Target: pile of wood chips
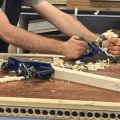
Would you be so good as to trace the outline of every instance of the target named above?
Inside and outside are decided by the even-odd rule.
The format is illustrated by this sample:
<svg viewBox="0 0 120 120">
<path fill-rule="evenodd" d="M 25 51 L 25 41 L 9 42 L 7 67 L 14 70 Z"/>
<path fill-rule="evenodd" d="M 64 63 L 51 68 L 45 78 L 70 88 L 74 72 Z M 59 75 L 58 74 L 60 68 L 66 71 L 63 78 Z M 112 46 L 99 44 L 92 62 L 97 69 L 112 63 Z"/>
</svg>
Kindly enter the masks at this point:
<svg viewBox="0 0 120 120">
<path fill-rule="evenodd" d="M 95 63 L 89 62 L 90 63 L 86 63 L 79 61 L 79 60 L 74 63 L 75 64 L 67 62 L 66 62 L 63 60 L 58 58 L 54 58 L 52 63 L 50 64 L 54 67 L 59 67 L 63 68 L 70 69 L 78 71 L 88 70 L 91 71 L 97 71 L 99 69 L 104 69 L 108 67 L 109 65 L 109 59 L 107 60 L 99 60 Z"/>
</svg>

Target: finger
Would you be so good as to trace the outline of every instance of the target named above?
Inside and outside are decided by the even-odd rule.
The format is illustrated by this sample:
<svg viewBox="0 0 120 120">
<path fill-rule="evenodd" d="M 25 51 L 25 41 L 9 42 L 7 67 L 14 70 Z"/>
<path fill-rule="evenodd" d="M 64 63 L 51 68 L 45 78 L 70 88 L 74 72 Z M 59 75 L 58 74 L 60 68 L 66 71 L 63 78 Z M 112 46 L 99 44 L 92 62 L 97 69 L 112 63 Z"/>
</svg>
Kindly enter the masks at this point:
<svg viewBox="0 0 120 120">
<path fill-rule="evenodd" d="M 111 43 L 110 46 L 115 46 L 115 44 Z"/>
<path fill-rule="evenodd" d="M 115 56 L 120 56 L 120 51 L 115 51 L 109 50 L 109 54 L 110 53 Z"/>
<path fill-rule="evenodd" d="M 85 41 L 78 41 L 78 43 L 79 45 L 84 47 L 88 46 L 88 43 Z"/>
<path fill-rule="evenodd" d="M 78 36 L 72 36 L 71 38 L 76 40 L 80 40 L 80 37 Z"/>
<path fill-rule="evenodd" d="M 86 51 L 86 47 L 82 47 L 81 46 L 80 51 L 85 52 Z"/>
<path fill-rule="evenodd" d="M 120 51 L 120 47 L 118 46 L 109 46 L 108 49 L 114 51 Z"/>
</svg>

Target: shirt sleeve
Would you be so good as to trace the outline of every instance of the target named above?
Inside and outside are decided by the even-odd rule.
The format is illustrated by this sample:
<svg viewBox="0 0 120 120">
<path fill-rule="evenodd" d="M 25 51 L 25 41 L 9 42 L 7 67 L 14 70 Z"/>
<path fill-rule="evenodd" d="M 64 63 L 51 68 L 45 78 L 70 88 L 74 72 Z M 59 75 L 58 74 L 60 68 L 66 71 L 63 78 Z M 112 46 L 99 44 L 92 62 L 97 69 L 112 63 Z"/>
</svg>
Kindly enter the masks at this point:
<svg viewBox="0 0 120 120">
<path fill-rule="evenodd" d="M 1 11 L 2 11 L 1 7 L 0 10 Z"/>
<path fill-rule="evenodd" d="M 23 1 L 22 5 L 27 6 L 33 6 L 41 2 L 45 1 L 47 0 L 23 0 Z"/>
</svg>

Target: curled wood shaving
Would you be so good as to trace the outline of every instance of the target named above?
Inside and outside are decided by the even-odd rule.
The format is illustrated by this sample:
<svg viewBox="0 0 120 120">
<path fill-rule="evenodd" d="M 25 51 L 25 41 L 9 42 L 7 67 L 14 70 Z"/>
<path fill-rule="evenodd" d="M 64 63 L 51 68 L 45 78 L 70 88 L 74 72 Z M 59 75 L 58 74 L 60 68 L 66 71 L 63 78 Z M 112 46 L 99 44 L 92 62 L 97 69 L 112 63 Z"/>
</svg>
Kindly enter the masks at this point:
<svg viewBox="0 0 120 120">
<path fill-rule="evenodd" d="M 18 81 L 26 78 L 23 76 L 19 77 L 15 76 L 14 77 L 4 76 L 4 78 L 0 78 L 0 83 L 3 83 L 13 81 L 18 80 Z"/>
<path fill-rule="evenodd" d="M 108 40 L 113 37 L 116 38 L 119 36 L 113 32 L 111 31 L 113 30 L 108 30 L 101 35 L 101 36 L 104 35 L 107 40 Z"/>
<path fill-rule="evenodd" d="M 71 69 L 77 71 L 89 70 L 90 71 L 97 71 L 99 69 L 104 69 L 108 67 L 109 65 L 109 59 L 107 60 L 99 60 L 95 63 L 90 62 L 86 64 L 86 63 L 79 61 L 79 60 L 74 63 L 76 64 L 72 65 L 73 64 L 66 62 L 65 64 L 64 61 L 62 65 L 59 61 L 61 61 L 63 61 L 61 59 L 57 58 L 57 59 L 54 59 L 53 62 L 52 64 L 51 62 L 52 66 L 66 68 L 67 69 Z M 58 60 L 58 61 L 59 62 L 55 61 Z"/>
<path fill-rule="evenodd" d="M 95 13 L 94 11 L 94 15 L 98 15 L 100 11 L 98 10 L 97 9 Z"/>
<path fill-rule="evenodd" d="M 108 53 L 108 48 L 102 48 L 104 47 L 101 48 L 103 52 L 106 52 L 104 53 L 108 56 L 113 56 L 111 57 L 116 58 L 110 53 Z"/>
</svg>

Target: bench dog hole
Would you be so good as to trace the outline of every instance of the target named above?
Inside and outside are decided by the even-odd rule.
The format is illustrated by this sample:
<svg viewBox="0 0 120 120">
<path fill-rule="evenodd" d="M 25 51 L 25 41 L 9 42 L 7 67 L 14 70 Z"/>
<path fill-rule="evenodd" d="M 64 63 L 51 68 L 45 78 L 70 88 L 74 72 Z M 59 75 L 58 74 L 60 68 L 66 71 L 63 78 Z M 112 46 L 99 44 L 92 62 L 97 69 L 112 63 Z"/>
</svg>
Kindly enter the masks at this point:
<svg viewBox="0 0 120 120">
<path fill-rule="evenodd" d="M 104 118 L 108 118 L 108 114 L 107 113 L 103 113 L 102 117 Z"/>
<path fill-rule="evenodd" d="M 77 115 L 78 117 L 78 113 L 75 111 L 73 111 L 72 114 L 72 116 L 76 117 Z"/>
<path fill-rule="evenodd" d="M 55 115 L 55 110 L 51 110 L 50 113 L 50 115 Z"/>
<path fill-rule="evenodd" d="M 0 108 L 0 113 L 3 113 L 4 111 L 4 109 L 2 108 Z"/>
<path fill-rule="evenodd" d="M 120 114 L 118 114 L 117 118 L 120 119 Z"/>
<path fill-rule="evenodd" d="M 47 110 L 43 110 L 42 113 L 44 115 L 48 115 L 48 111 Z"/>
<path fill-rule="evenodd" d="M 6 108 L 6 112 L 9 113 L 11 113 L 11 108 Z"/>
<path fill-rule="evenodd" d="M 93 113 L 89 112 L 87 113 L 87 117 L 93 117 Z"/>
<path fill-rule="evenodd" d="M 41 114 L 40 110 L 36 109 L 35 112 L 37 115 Z"/>
<path fill-rule="evenodd" d="M 100 118 L 101 117 L 100 113 L 95 113 L 95 115 L 93 115 L 97 118 Z"/>
<path fill-rule="evenodd" d="M 85 117 L 85 113 L 84 112 L 80 112 L 79 115 L 81 117 Z"/>
<path fill-rule="evenodd" d="M 58 111 L 57 114 L 58 116 L 62 116 L 63 114 L 63 112 L 62 111 Z"/>
<path fill-rule="evenodd" d="M 65 116 L 70 116 L 70 112 L 69 111 L 65 111 Z"/>
<path fill-rule="evenodd" d="M 26 113 L 26 110 L 25 109 L 21 109 L 21 113 L 24 114 Z"/>
<path fill-rule="evenodd" d="M 33 114 L 33 110 L 32 109 L 28 109 L 28 113 L 31 114 Z"/>
<path fill-rule="evenodd" d="M 116 117 L 117 116 L 113 113 L 111 113 L 110 116 L 110 118 L 115 119 Z"/>
<path fill-rule="evenodd" d="M 20 111 L 16 108 L 14 108 L 13 111 L 14 113 L 18 113 Z"/>
</svg>

